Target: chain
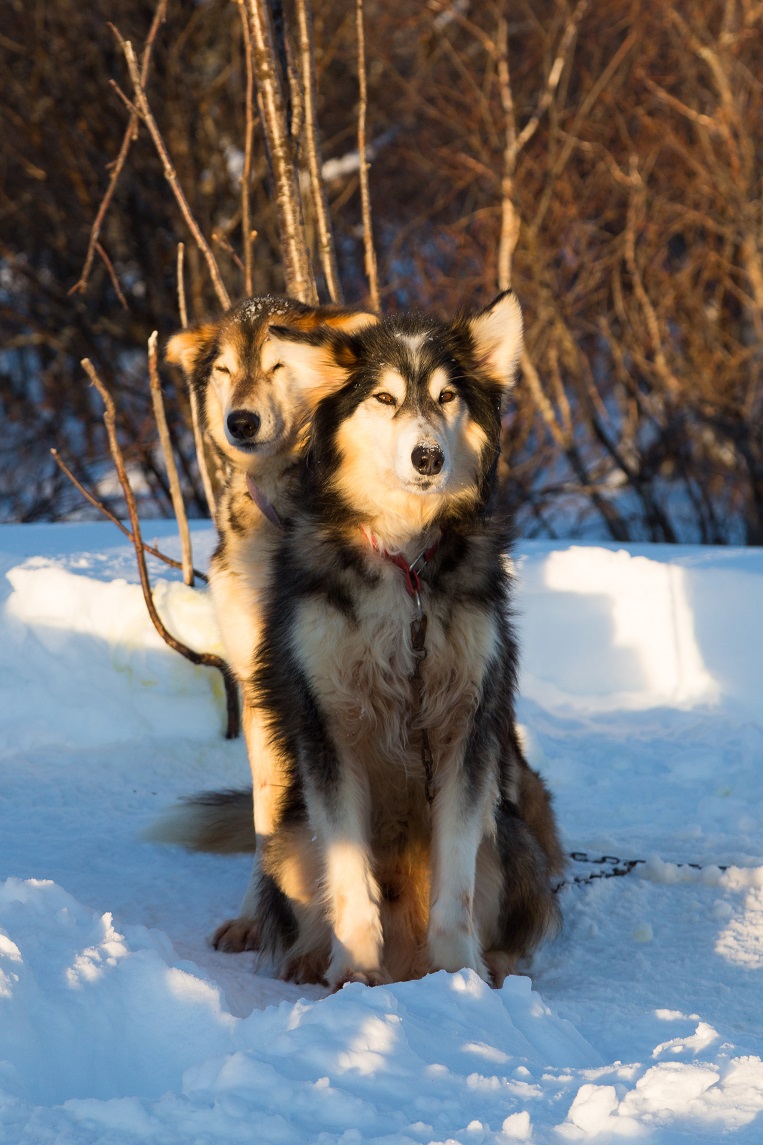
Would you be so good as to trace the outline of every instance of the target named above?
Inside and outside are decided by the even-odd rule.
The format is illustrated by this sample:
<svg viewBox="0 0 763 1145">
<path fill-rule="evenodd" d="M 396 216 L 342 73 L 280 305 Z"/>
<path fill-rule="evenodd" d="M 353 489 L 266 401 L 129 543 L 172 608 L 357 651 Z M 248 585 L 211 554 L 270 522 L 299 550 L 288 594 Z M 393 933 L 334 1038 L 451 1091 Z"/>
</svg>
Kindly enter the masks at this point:
<svg viewBox="0 0 763 1145">
<path fill-rule="evenodd" d="M 417 607 L 417 613 L 411 622 L 411 636 L 412 650 L 416 661 L 414 670 L 411 680 L 417 692 L 419 712 L 423 703 L 424 682 L 421 671 L 422 663 L 427 654 L 425 646 L 427 623 L 427 617 L 422 608 L 420 593 L 416 590 L 414 596 Z M 425 792 L 427 803 L 431 805 L 433 798 L 433 757 L 428 730 L 421 729 L 421 756 L 425 782 Z"/>
<path fill-rule="evenodd" d="M 623 859 L 610 855 L 595 856 L 583 851 L 573 851 L 568 854 L 568 858 L 575 862 L 592 864 L 611 869 L 596 871 L 584 876 L 580 874 L 560 882 L 554 889 L 556 893 L 565 886 L 589 884 L 597 880 L 623 877 L 631 873 L 637 866 L 646 864 L 646 859 Z M 704 870 L 704 866 L 697 863 L 687 862 L 674 864 L 680 868 L 690 868 L 696 870 Z M 715 865 L 721 871 L 728 870 L 727 866 L 721 865 Z"/>
</svg>

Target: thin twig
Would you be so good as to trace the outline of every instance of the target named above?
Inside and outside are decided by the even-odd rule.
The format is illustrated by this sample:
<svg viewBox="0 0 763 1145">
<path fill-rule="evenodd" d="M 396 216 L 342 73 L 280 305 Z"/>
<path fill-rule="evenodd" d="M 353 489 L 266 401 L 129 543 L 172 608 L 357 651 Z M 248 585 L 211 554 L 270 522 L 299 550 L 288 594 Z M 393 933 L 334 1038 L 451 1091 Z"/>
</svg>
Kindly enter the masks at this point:
<svg viewBox="0 0 763 1145">
<path fill-rule="evenodd" d="M 210 515 L 214 522 L 216 514 L 216 499 L 208 468 L 203 434 L 200 423 L 197 397 L 192 385 L 189 385 L 188 390 L 197 463 L 205 494 Z M 181 241 L 178 245 L 177 260 L 177 282 L 178 306 L 182 329 L 186 329 L 188 325 L 188 320 L 184 280 L 184 245 Z"/>
<path fill-rule="evenodd" d="M 222 308 L 226 310 L 230 308 L 230 298 L 222 280 L 219 269 L 213 253 L 193 215 L 186 197 L 180 185 L 179 179 L 149 105 L 138 68 L 136 57 L 131 42 L 123 39 L 117 29 L 111 25 L 124 53 L 135 94 L 135 106 L 142 120 L 146 124 L 161 162 L 165 177 L 169 183 L 188 227 L 196 243 L 206 262 L 218 300 Z"/>
<path fill-rule="evenodd" d="M 225 688 L 227 707 L 227 723 L 226 738 L 236 738 L 239 731 L 239 702 L 236 682 L 227 663 L 221 657 L 208 653 L 199 653 L 185 645 L 169 633 L 158 614 L 153 598 L 144 553 L 137 507 L 116 433 L 115 407 L 110 393 L 98 376 L 90 360 L 85 357 L 81 364 L 104 401 L 104 421 L 107 431 L 111 452 L 127 505 L 132 528 L 133 541 L 145 603 L 155 629 L 167 644 L 194 664 L 213 667 L 222 673 Z"/>
<path fill-rule="evenodd" d="M 556 56 L 548 75 L 545 87 L 539 98 L 535 111 L 516 138 L 516 148 L 518 154 L 535 134 L 543 115 L 550 105 L 560 81 L 572 42 L 591 0 L 579 0 L 567 23 L 559 44 Z"/>
<path fill-rule="evenodd" d="M 184 252 L 185 248 L 183 242 L 179 242 L 177 253 L 177 283 L 178 305 L 179 314 L 182 328 L 186 329 L 188 325 L 188 321 L 184 277 Z"/>
<path fill-rule="evenodd" d="M 296 175 L 291 143 L 287 130 L 282 88 L 277 71 L 270 9 L 267 0 L 247 0 L 249 16 L 248 33 L 252 37 L 253 59 L 259 111 L 270 163 L 287 293 L 310 305 L 318 301 L 306 240 L 299 185 Z"/>
<path fill-rule="evenodd" d="M 212 232 L 212 242 L 231 256 L 235 264 L 245 276 L 245 267 L 243 262 L 226 237 L 218 231 Z"/>
<path fill-rule="evenodd" d="M 367 85 L 363 12 L 363 0 L 356 0 L 357 65 L 359 86 L 358 129 L 359 173 L 363 226 L 365 265 L 369 286 L 369 297 L 371 308 L 378 312 L 380 304 L 377 263 L 373 240 L 368 170 L 366 137 Z"/>
<path fill-rule="evenodd" d="M 254 104 L 253 95 L 254 80 L 251 36 L 249 31 L 248 18 L 245 0 L 237 0 L 243 31 L 246 73 L 244 163 L 241 179 L 242 227 L 244 262 L 244 288 L 246 297 L 253 295 L 253 269 L 250 212 L 250 199 L 253 139 Z"/>
<path fill-rule="evenodd" d="M 540 413 L 555 443 L 563 449 L 565 446 L 565 437 L 554 410 L 543 389 L 539 373 L 532 362 L 526 349 L 523 349 L 520 359 L 521 369 L 529 388 L 536 407 Z"/>
<path fill-rule="evenodd" d="M 103 262 L 110 276 L 113 287 L 121 304 L 126 311 L 129 311 L 129 306 L 120 287 L 113 265 L 101 243 L 99 241 L 96 245 L 96 249 Z"/>
<path fill-rule="evenodd" d="M 137 113 L 132 113 L 116 160 L 112 163 L 110 180 L 92 227 L 84 265 L 78 282 L 69 290 L 69 295 L 85 291 L 103 224 L 133 141 L 137 138 L 138 118 Z M 141 83 L 145 87 L 148 77 L 151 54 L 158 29 L 165 19 L 168 0 L 159 0 L 144 48 L 141 65 Z"/>
<path fill-rule="evenodd" d="M 508 51 L 508 23 L 504 15 L 500 15 L 497 34 L 498 44 L 497 74 L 504 118 L 505 145 L 501 189 L 501 228 L 499 245 L 497 274 L 499 290 L 504 291 L 511 287 L 513 255 L 519 238 L 520 228 L 520 219 L 514 203 L 514 180 L 517 158 L 517 142 L 515 114 Z"/>
<path fill-rule="evenodd" d="M 305 116 L 305 140 L 312 201 L 315 215 L 321 264 L 330 298 L 333 303 L 341 303 L 343 299 L 338 272 L 333 231 L 330 217 L 325 184 L 322 173 L 323 168 L 317 112 L 317 90 L 312 12 L 310 0 L 297 0 L 295 4 L 299 39 L 299 49 Z"/>
<path fill-rule="evenodd" d="M 87 501 L 115 525 L 129 540 L 134 542 L 133 533 L 100 501 L 82 485 L 60 456 L 54 447 L 50 452 L 58 466 Z M 174 569 L 182 570 L 182 564 L 153 547 L 143 542 L 143 550 Z M 202 571 L 193 568 L 194 576 L 204 583 L 208 583 L 208 577 Z"/>
<path fill-rule="evenodd" d="M 181 545 L 183 573 L 184 584 L 192 587 L 194 582 L 191 541 L 186 512 L 176 465 L 174 458 L 157 364 L 157 331 L 153 331 L 148 340 L 148 359 L 150 387 L 153 407 L 169 484 L 171 497 L 177 522 Z"/>
</svg>

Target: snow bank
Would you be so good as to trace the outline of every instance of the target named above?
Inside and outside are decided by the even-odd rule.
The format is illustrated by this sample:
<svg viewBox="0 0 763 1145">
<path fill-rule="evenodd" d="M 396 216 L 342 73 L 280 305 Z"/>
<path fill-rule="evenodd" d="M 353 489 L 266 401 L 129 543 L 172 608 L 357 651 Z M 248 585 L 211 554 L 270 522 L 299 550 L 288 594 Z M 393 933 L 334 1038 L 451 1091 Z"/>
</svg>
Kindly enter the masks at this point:
<svg viewBox="0 0 763 1145">
<path fill-rule="evenodd" d="M 555 548 L 539 543 L 528 545 L 519 563 L 523 663 L 522 694 L 549 709 L 600 712 L 666 707 L 683 709 L 721 704 L 752 718 L 760 717 L 763 673 L 763 555 L 757 550 L 722 550 L 693 547 L 639 546 L 624 548 L 576 545 Z"/>
<path fill-rule="evenodd" d="M 223 742 L 224 700 L 214 672 L 194 668 L 164 648 L 146 618 L 130 549 L 108 525 L 0 527 L 0 1044 L 0 1142 L 40 1145 L 368 1142 L 387 1145 L 639 1139 L 657 1145 L 683 1141 L 759 1143 L 763 1129 L 763 731 L 759 698 L 763 673 L 763 554 L 756 551 L 530 544 L 518 552 L 518 621 L 523 652 L 521 716 L 529 752 L 550 783 L 568 848 L 649 860 L 629 876 L 561 890 L 564 934 L 535 958 L 531 979 L 517 975 L 493 992 L 468 972 L 371 990 L 351 985 L 335 996 L 274 981 L 247 956 L 220 955 L 204 939 L 222 918 L 235 912 L 249 872 L 247 859 L 198 856 L 137 842 L 142 828 L 182 792 L 247 782 L 244 744 Z M 216 651 L 219 643 L 208 600 L 151 561 L 157 601 L 170 628 L 194 647 Z M 196 564 L 203 564 L 215 540 L 209 529 L 195 527 Z M 171 525 L 149 529 L 177 556 Z M 595 868 L 572 863 L 575 875 Z"/>
</svg>

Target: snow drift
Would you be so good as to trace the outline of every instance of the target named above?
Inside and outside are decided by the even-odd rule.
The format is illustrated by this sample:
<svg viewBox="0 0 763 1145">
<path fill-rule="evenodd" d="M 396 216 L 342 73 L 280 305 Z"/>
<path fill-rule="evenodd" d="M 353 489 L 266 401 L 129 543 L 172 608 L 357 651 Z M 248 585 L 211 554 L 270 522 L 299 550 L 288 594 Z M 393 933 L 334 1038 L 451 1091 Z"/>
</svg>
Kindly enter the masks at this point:
<svg viewBox="0 0 763 1145">
<path fill-rule="evenodd" d="M 493 992 L 469 972 L 371 990 L 351 985 L 334 997 L 276 982 L 247 955 L 220 955 L 204 939 L 223 916 L 234 913 L 247 878 L 247 859 L 192 855 L 139 842 L 140 830 L 181 793 L 248 782 L 244 746 L 222 741 L 223 699 L 216 673 L 185 663 L 158 640 L 145 613 L 130 551 L 107 525 L 0 527 L 0 770 L 0 1141 L 29 1143 L 348 1142 L 410 1143 L 602 1140 L 759 1142 L 763 1131 L 763 720 L 763 554 L 753 550 L 527 544 L 517 554 L 517 618 L 523 652 L 520 716 L 531 759 L 550 781 L 568 848 L 648 861 L 626 877 L 562 889 L 563 937 L 541 952 L 530 972 Z M 196 648 L 220 649 L 206 594 L 186 589 L 152 562 L 158 606 L 169 627 Z M 196 528 L 196 564 L 214 544 L 211 529 Z M 171 526 L 160 522 L 153 531 L 172 549 Z M 597 869 L 572 862 L 571 875 Z"/>
</svg>

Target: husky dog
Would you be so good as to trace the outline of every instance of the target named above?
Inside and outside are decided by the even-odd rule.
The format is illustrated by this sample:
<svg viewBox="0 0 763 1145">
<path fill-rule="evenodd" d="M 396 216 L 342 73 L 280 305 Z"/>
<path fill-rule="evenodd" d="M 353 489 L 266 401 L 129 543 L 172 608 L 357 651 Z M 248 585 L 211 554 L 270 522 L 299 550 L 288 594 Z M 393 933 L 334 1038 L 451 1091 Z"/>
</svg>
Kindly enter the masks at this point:
<svg viewBox="0 0 763 1145">
<path fill-rule="evenodd" d="M 280 780 L 268 771 L 269 752 L 260 750 L 262 733 L 251 685 L 254 657 L 259 637 L 263 589 L 268 580 L 271 558 L 280 538 L 283 518 L 288 514 L 296 457 L 309 415 L 322 391 L 313 373 L 304 379 L 297 370 L 282 361 L 269 331 L 273 322 L 304 331 L 318 327 L 336 330 L 352 330 L 376 321 L 375 315 L 336 307 L 310 307 L 286 297 L 265 296 L 247 299 L 214 322 L 200 323 L 171 337 L 166 348 L 166 359 L 182 368 L 200 412 L 200 421 L 219 459 L 223 475 L 223 485 L 216 514 L 219 542 L 210 564 L 210 589 L 228 660 L 241 685 L 243 697 L 243 726 L 252 773 L 257 834 L 262 844 L 272 831 Z M 256 878 L 245 895 L 239 918 L 222 924 L 214 938 L 215 945 L 232 951 L 257 946 L 257 937 L 252 927 Z M 173 827 L 170 819 L 151 833 L 153 838 L 173 841 Z"/>
<path fill-rule="evenodd" d="M 266 616 L 251 686 L 269 717 L 259 744 L 288 784 L 274 830 L 262 846 L 260 886 L 253 900 L 257 932 L 282 977 L 302 981 L 377 983 L 468 967 L 496 984 L 559 923 L 550 879 L 563 865 L 549 798 L 539 778 L 524 761 L 516 734 L 514 708 L 517 649 L 508 619 L 510 576 L 505 556 L 511 538 L 507 524 L 491 511 L 501 422 L 522 344 L 521 310 L 509 291 L 481 313 L 446 323 L 423 317 L 393 317 L 354 332 L 270 326 L 274 355 L 283 368 L 327 394 L 318 404 L 300 477 L 299 507 L 288 530 L 277 535 Z M 211 811 L 225 819 L 224 796 Z"/>
</svg>

